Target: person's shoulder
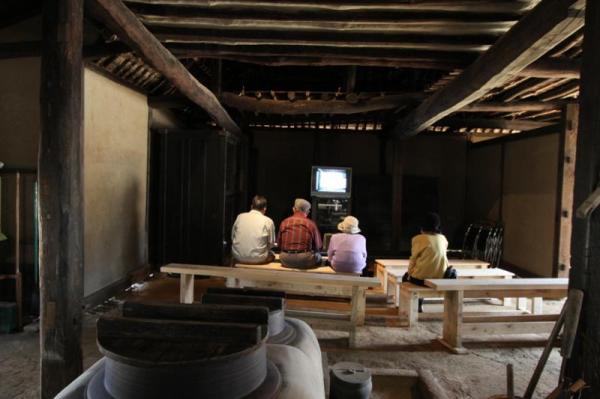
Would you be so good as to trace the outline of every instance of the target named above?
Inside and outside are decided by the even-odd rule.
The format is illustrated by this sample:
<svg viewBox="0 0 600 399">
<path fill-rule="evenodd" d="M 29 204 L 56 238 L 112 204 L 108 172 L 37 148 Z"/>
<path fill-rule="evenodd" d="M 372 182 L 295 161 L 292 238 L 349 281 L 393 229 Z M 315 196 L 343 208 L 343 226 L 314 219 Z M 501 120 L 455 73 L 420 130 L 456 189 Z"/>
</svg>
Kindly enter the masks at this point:
<svg viewBox="0 0 600 399">
<path fill-rule="evenodd" d="M 243 212 L 239 214 L 238 213 L 236 220 L 240 220 L 245 218 L 248 217 L 249 213 L 250 212 Z"/>
<path fill-rule="evenodd" d="M 413 236 L 412 240 L 412 244 L 417 244 L 427 242 L 429 241 L 429 236 L 421 233 L 414 236 Z"/>
<path fill-rule="evenodd" d="M 317 227 L 317 225 L 311 218 L 307 217 L 302 220 L 306 221 L 304 222 L 315 227 Z"/>
<path fill-rule="evenodd" d="M 412 241 L 419 241 L 425 239 L 427 239 L 427 236 L 424 234 L 420 233 L 412 237 Z"/>
</svg>

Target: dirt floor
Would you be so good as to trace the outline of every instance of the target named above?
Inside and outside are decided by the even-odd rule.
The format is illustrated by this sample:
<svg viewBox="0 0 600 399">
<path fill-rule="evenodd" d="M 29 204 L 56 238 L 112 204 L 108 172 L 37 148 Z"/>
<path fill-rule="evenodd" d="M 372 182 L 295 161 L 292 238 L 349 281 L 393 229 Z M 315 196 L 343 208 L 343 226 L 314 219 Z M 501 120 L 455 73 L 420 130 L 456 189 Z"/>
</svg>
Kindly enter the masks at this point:
<svg viewBox="0 0 600 399">
<path fill-rule="evenodd" d="M 465 337 L 465 346 L 470 352 L 464 355 L 454 355 L 449 353 L 435 340 L 441 333 L 440 313 L 442 309 L 441 303 L 426 303 L 423 317 L 416 327 L 409 329 L 402 327 L 394 308 L 382 302 L 368 303 L 366 327 L 359 330 L 356 349 L 347 349 L 347 333 L 339 330 L 337 322 L 330 320 L 306 319 L 316 332 L 322 348 L 327 354 L 330 365 L 340 361 L 354 361 L 372 368 L 405 369 L 410 370 L 429 369 L 453 398 L 485 398 L 505 392 L 505 369 L 507 363 L 513 363 L 515 371 L 515 389 L 517 394 L 523 393 L 543 348 L 544 336 L 534 335 Z M 18 334 L 0 335 L 0 399 L 39 398 L 39 339 L 35 326 L 28 326 L 26 331 Z M 83 338 L 84 356 L 84 367 L 88 367 L 100 358 L 95 341 L 95 322 L 98 316 L 113 309 L 122 299 L 173 302 L 178 300 L 179 281 L 175 278 L 154 278 L 146 283 L 132 286 L 129 290 L 105 305 L 86 311 Z M 561 358 L 556 348 L 552 353 L 538 387 L 535 398 L 543 398 L 555 388 L 560 368 Z M 335 312 L 350 309 L 346 303 L 295 299 L 288 299 L 288 309 L 322 308 Z M 468 301 L 465 306 L 465 312 L 514 312 L 514 310 L 488 301 Z M 545 301 L 544 313 L 558 313 L 561 306 L 560 301 Z M 211 280 L 196 280 L 196 293 L 198 297 L 207 285 L 222 284 Z"/>
</svg>

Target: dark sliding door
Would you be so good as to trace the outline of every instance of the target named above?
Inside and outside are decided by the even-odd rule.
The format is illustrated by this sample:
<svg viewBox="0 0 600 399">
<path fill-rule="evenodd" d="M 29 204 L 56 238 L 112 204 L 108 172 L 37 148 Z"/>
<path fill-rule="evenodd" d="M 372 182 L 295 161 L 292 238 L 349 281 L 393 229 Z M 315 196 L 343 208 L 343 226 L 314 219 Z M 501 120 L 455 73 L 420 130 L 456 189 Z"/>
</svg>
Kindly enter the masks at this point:
<svg viewBox="0 0 600 399">
<path fill-rule="evenodd" d="M 230 232 L 233 221 L 247 201 L 245 188 L 246 146 L 238 139 L 228 134 L 217 131 L 195 131 L 162 130 L 153 132 L 150 187 L 151 191 L 150 214 L 150 252 L 152 263 L 160 265 L 172 262 L 218 265 L 227 264 L 230 250 Z"/>
</svg>

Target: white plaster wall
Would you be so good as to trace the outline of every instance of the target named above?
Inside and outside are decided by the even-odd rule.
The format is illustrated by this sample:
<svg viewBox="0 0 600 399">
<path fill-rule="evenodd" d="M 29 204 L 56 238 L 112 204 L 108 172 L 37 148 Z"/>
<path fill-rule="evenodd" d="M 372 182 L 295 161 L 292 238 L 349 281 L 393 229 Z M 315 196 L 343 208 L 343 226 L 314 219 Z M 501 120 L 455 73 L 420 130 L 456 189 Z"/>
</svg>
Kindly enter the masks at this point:
<svg viewBox="0 0 600 399">
<path fill-rule="evenodd" d="M 503 216 L 505 224 L 504 245 L 504 260 L 537 275 L 551 277 L 553 269 L 555 248 L 557 187 L 559 174 L 559 134 L 553 134 L 507 143 L 505 149 Z"/>
<path fill-rule="evenodd" d="M 85 85 L 84 140 L 84 161 L 85 269 L 85 296 L 92 293 L 125 277 L 127 273 L 145 264 L 147 260 L 146 237 L 146 203 L 148 144 L 148 108 L 146 96 L 118 84 L 86 68 L 84 76 Z"/>
</svg>

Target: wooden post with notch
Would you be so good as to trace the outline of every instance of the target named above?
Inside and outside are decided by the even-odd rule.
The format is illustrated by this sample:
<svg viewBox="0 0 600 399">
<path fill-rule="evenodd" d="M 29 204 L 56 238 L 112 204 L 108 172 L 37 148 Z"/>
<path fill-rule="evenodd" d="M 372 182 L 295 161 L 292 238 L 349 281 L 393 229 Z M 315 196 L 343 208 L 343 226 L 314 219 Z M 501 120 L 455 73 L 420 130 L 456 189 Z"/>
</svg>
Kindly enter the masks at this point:
<svg viewBox="0 0 600 399">
<path fill-rule="evenodd" d="M 559 169 L 560 167 L 561 172 L 559 176 L 559 186 L 557 210 L 558 221 L 556 243 L 557 252 L 553 275 L 557 277 L 568 277 L 570 267 L 572 224 L 573 194 L 575 178 L 575 168 L 576 152 L 578 128 L 579 108 L 578 104 L 568 104 L 564 107 L 563 114 L 563 128 L 561 138 Z"/>
<path fill-rule="evenodd" d="M 41 325 L 40 339 L 41 349 L 41 398 L 52 398 L 82 372 L 81 329 L 82 325 L 83 271 L 83 224 L 82 159 L 82 51 L 83 29 L 83 2 L 78 0 L 48 0 L 44 2 L 42 30 L 43 42 L 41 74 L 41 129 L 38 164 L 39 179 L 40 265 Z"/>
</svg>

